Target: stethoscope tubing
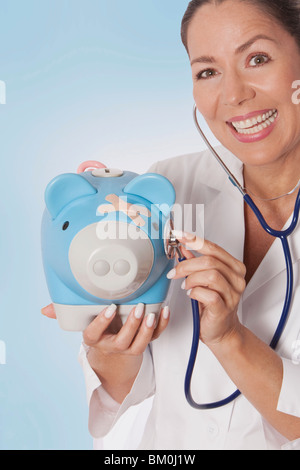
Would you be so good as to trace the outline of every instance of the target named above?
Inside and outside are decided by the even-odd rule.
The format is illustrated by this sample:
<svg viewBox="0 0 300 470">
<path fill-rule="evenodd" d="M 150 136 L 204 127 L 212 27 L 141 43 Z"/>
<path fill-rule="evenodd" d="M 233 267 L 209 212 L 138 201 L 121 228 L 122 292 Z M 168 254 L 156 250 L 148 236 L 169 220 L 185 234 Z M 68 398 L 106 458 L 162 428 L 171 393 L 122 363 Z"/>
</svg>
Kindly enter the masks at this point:
<svg viewBox="0 0 300 470">
<path fill-rule="evenodd" d="M 293 295 L 293 266 L 291 254 L 288 241 L 288 237 L 296 227 L 299 218 L 300 206 L 300 190 L 299 190 L 296 202 L 292 221 L 289 227 L 284 231 L 278 231 L 271 228 L 266 222 L 256 205 L 248 195 L 243 196 L 245 201 L 255 213 L 263 229 L 272 236 L 281 240 L 283 248 L 287 271 L 287 280 L 285 300 L 280 320 L 274 335 L 270 343 L 270 347 L 275 350 L 281 337 L 288 319 Z M 217 402 L 201 404 L 195 402 L 191 393 L 191 382 L 199 345 L 200 331 L 200 323 L 199 306 L 197 300 L 191 299 L 193 319 L 193 334 L 191 350 L 186 373 L 184 390 L 187 401 L 194 408 L 204 410 L 217 408 L 229 404 L 242 394 L 238 389 L 233 394 L 226 398 Z"/>
<path fill-rule="evenodd" d="M 294 281 L 292 257 L 289 245 L 288 238 L 293 232 L 298 224 L 300 209 L 300 189 L 298 192 L 292 219 L 290 226 L 286 230 L 280 231 L 276 230 L 269 226 L 265 220 L 262 214 L 250 196 L 246 194 L 241 186 L 226 166 L 208 140 L 205 136 L 199 125 L 196 113 L 198 109 L 194 105 L 194 119 L 197 127 L 202 137 L 227 174 L 231 182 L 243 195 L 244 200 L 253 211 L 263 229 L 272 236 L 281 240 L 286 264 L 287 278 L 285 298 L 282 314 L 274 335 L 270 343 L 270 347 L 275 350 L 281 338 L 289 316 L 293 295 L 293 289 Z M 195 402 L 192 396 L 191 389 L 191 384 L 194 367 L 197 356 L 200 338 L 200 323 L 199 306 L 198 301 L 191 299 L 193 319 L 193 333 L 191 350 L 186 373 L 184 388 L 186 398 L 189 404 L 194 408 L 201 410 L 205 410 L 212 409 L 224 406 L 230 403 L 240 396 L 241 392 L 237 390 L 225 399 L 216 402 L 201 404 Z M 178 261 L 183 261 L 183 257 Z"/>
</svg>

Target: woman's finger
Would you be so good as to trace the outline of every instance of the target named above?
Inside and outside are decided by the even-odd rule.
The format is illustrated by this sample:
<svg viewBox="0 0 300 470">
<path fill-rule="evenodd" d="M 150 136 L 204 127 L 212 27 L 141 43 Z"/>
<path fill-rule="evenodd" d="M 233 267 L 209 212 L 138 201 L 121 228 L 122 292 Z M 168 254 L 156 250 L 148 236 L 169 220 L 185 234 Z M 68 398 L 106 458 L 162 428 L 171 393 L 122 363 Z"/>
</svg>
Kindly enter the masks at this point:
<svg viewBox="0 0 300 470">
<path fill-rule="evenodd" d="M 229 297 L 230 299 L 232 289 L 226 280 L 219 271 L 211 270 L 212 271 L 198 272 L 194 273 L 189 276 L 183 281 L 182 288 L 186 290 L 187 292 L 196 287 L 203 287 L 214 291 L 218 293 L 223 299 L 226 302 Z"/>
<path fill-rule="evenodd" d="M 235 258 L 231 255 L 225 250 L 216 244 L 207 240 L 189 234 L 183 233 L 180 238 L 180 233 L 175 232 L 175 236 L 179 242 L 185 245 L 185 247 L 190 249 L 200 254 L 214 257 L 218 259 L 235 271 L 239 274 L 244 275 L 246 274 L 246 270 L 245 266 L 242 262 Z"/>
<path fill-rule="evenodd" d="M 171 279 L 176 279 L 185 278 L 194 274 L 198 272 L 209 273 L 209 275 L 213 275 L 219 272 L 226 280 L 237 292 L 242 293 L 244 290 L 246 285 L 244 277 L 240 274 L 230 268 L 225 264 L 216 258 L 208 256 L 202 255 L 204 256 L 193 258 L 180 262 L 177 267 L 172 270 L 168 273 L 167 277 Z"/>
<path fill-rule="evenodd" d="M 131 345 L 135 337 L 143 319 L 144 313 L 144 304 L 137 304 L 131 311 L 123 326 L 122 323 L 117 330 L 111 327 L 113 326 L 112 322 L 118 319 L 121 324 L 120 316 L 116 316 L 116 307 L 114 304 L 100 313 L 84 332 L 83 337 L 85 343 L 89 346 L 100 347 L 108 353 L 125 353 Z"/>
<path fill-rule="evenodd" d="M 218 292 L 202 287 L 197 286 L 186 293 L 190 296 L 189 297 L 197 301 L 206 309 L 207 307 L 211 313 L 217 317 L 221 318 L 224 312 L 227 311 L 224 301 L 222 297 Z"/>
<path fill-rule="evenodd" d="M 56 319 L 56 315 L 55 311 L 54 306 L 53 304 L 49 304 L 49 305 L 41 309 L 41 313 L 45 316 L 52 319 Z"/>
<path fill-rule="evenodd" d="M 88 326 L 83 333 L 83 339 L 84 343 L 88 346 L 93 346 L 98 343 L 101 337 L 110 325 L 116 316 L 116 312 L 117 306 L 113 304 L 103 310 Z"/>
<path fill-rule="evenodd" d="M 161 311 L 158 320 L 157 324 L 153 333 L 152 340 L 154 340 L 158 338 L 166 328 L 169 322 L 170 316 L 170 310 L 168 306 L 165 306 Z"/>
<path fill-rule="evenodd" d="M 128 348 L 128 353 L 134 355 L 141 355 L 146 349 L 148 345 L 153 339 L 154 331 L 156 327 L 156 315 L 153 313 L 151 313 L 146 315 L 138 331 L 136 336 L 129 349 Z"/>
<path fill-rule="evenodd" d="M 198 272 L 187 277 L 183 283 L 182 288 L 186 289 L 187 294 L 190 295 L 192 290 L 198 287 L 202 287 L 208 290 L 210 290 L 218 294 L 222 299 L 227 308 L 231 311 L 234 310 L 239 302 L 241 292 L 239 292 L 230 285 L 220 272 L 213 270 L 209 272 Z"/>
<path fill-rule="evenodd" d="M 113 348 L 118 352 L 124 352 L 130 348 L 140 328 L 144 318 L 144 304 L 140 303 L 132 310 L 123 326 L 118 333 L 113 339 Z"/>
</svg>

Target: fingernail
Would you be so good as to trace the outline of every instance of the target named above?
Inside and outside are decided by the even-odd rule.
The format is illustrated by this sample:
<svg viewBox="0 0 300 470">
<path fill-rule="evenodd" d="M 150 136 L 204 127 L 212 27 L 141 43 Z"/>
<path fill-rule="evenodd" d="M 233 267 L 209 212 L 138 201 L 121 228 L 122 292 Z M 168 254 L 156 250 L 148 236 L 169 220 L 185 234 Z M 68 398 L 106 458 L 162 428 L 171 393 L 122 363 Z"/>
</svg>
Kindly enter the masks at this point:
<svg viewBox="0 0 300 470">
<path fill-rule="evenodd" d="M 142 317 L 144 310 L 144 304 L 142 303 L 140 303 L 136 306 L 135 310 L 134 315 L 136 319 L 140 319 Z"/>
<path fill-rule="evenodd" d="M 147 315 L 146 324 L 148 328 L 154 327 L 153 326 L 155 319 L 155 314 L 153 313 L 151 313 Z"/>
<path fill-rule="evenodd" d="M 168 306 L 165 306 L 163 309 L 163 310 L 162 314 L 164 319 L 166 320 L 168 319 L 170 314 L 170 310 Z"/>
<path fill-rule="evenodd" d="M 172 269 L 167 275 L 168 280 L 169 279 L 173 279 L 176 275 L 176 269 Z"/>
<path fill-rule="evenodd" d="M 184 280 L 181 285 L 181 289 L 185 289 L 186 285 L 186 280 Z"/>
<path fill-rule="evenodd" d="M 105 316 L 108 320 L 109 319 L 115 314 L 117 307 L 115 304 L 110 305 L 107 309 L 106 308 Z"/>
<path fill-rule="evenodd" d="M 186 294 L 188 297 L 191 293 L 192 289 L 189 289 L 186 293 Z"/>
</svg>

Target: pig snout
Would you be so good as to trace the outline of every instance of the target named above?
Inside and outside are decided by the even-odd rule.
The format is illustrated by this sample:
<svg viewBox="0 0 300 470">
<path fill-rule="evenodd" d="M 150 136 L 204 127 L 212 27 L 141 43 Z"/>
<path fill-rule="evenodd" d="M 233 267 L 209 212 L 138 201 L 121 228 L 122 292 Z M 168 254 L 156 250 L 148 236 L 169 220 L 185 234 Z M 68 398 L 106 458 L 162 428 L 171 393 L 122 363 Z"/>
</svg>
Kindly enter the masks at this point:
<svg viewBox="0 0 300 470">
<path fill-rule="evenodd" d="M 93 270 L 96 275 L 100 277 L 106 276 L 112 269 L 116 275 L 120 276 L 124 276 L 130 272 L 131 268 L 130 262 L 124 259 L 122 259 L 118 260 L 111 265 L 108 261 L 102 259 L 97 261 L 96 261 L 94 265 L 93 266 Z"/>
<path fill-rule="evenodd" d="M 145 282 L 149 275 L 153 265 L 154 254 L 152 244 L 146 233 L 136 226 L 132 226 L 123 222 L 101 222 L 90 225 L 80 231 L 72 240 L 69 251 L 69 261 L 73 275 L 82 287 L 91 294 L 99 298 L 111 300 L 124 298 L 132 294 Z M 117 235 L 122 233 L 122 239 Z"/>
</svg>

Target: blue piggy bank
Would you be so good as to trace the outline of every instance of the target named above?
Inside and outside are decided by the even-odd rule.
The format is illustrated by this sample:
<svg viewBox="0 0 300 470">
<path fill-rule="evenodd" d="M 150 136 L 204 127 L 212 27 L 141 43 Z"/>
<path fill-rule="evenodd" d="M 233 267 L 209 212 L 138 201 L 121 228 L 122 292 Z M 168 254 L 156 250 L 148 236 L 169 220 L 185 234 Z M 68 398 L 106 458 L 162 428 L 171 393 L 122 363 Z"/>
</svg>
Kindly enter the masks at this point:
<svg viewBox="0 0 300 470">
<path fill-rule="evenodd" d="M 131 172 L 107 168 L 100 163 L 97 168 L 92 168 L 87 171 L 59 175 L 48 184 L 45 193 L 46 208 L 43 215 L 42 226 L 42 254 L 45 274 L 49 291 L 60 327 L 69 331 L 83 331 L 94 318 L 107 306 L 113 303 L 117 305 L 123 323 L 135 304 L 145 303 L 145 313 L 158 313 L 166 297 L 170 281 L 165 276 L 172 267 L 172 261 L 167 258 L 165 251 L 165 236 L 172 207 L 175 201 L 175 192 L 171 183 L 164 177 L 151 173 L 140 175 Z"/>
</svg>

